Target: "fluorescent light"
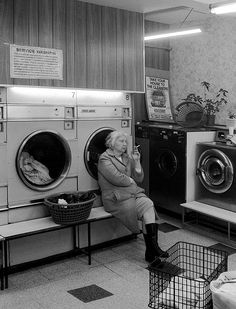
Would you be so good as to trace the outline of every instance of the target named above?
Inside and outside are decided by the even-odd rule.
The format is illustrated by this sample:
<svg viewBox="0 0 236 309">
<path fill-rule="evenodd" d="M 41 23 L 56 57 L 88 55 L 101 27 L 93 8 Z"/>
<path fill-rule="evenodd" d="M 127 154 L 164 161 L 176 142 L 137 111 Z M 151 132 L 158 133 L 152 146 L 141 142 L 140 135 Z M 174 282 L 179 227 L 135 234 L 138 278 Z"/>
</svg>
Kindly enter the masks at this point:
<svg viewBox="0 0 236 309">
<path fill-rule="evenodd" d="M 196 28 L 196 29 L 185 30 L 173 32 L 164 33 L 155 35 L 147 36 L 144 37 L 144 41 L 153 40 L 165 38 L 177 36 L 187 35 L 190 34 L 194 34 L 202 32 L 200 28 Z"/>
<path fill-rule="evenodd" d="M 214 7 L 210 6 L 211 13 L 216 14 L 223 14 L 236 12 L 236 3 L 230 3 L 232 4 L 227 4 L 219 6 Z"/>
</svg>

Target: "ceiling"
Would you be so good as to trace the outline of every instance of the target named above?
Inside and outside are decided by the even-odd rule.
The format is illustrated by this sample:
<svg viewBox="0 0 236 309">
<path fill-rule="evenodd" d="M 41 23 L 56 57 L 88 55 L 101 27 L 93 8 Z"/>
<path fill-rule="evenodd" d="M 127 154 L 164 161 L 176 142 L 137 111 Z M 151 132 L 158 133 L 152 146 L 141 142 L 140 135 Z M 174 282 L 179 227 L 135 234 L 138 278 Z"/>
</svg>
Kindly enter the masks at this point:
<svg viewBox="0 0 236 309">
<path fill-rule="evenodd" d="M 210 13 L 209 9 L 209 5 L 212 4 L 222 2 L 222 0 L 84 0 L 84 1 L 92 3 L 99 5 L 111 7 L 144 13 L 145 13 L 145 19 L 163 23 L 170 24 L 179 23 L 184 21 L 186 17 L 188 21 L 198 20 L 204 18 L 208 17 Z M 227 1 L 224 1 L 224 3 L 229 3 L 233 1 L 231 0 Z"/>
</svg>

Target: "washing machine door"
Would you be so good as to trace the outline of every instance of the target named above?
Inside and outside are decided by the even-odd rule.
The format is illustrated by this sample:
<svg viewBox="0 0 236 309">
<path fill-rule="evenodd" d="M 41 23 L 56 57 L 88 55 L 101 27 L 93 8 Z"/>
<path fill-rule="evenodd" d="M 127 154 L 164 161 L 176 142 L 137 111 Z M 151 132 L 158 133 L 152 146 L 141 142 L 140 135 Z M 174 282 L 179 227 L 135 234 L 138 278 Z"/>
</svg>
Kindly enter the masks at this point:
<svg viewBox="0 0 236 309">
<path fill-rule="evenodd" d="M 65 139 L 57 132 L 49 130 L 39 130 L 32 133 L 23 140 L 17 152 L 16 159 L 16 169 L 20 178 L 25 185 L 33 190 L 40 191 L 48 191 L 58 186 L 64 179 L 68 173 L 71 163 L 71 153 L 69 145 Z"/>
<path fill-rule="evenodd" d="M 197 174 L 201 182 L 206 189 L 211 192 L 221 194 L 227 191 L 231 186 L 233 182 L 233 178 L 234 172 L 232 162 L 226 154 L 220 150 L 216 149 L 209 149 L 204 151 L 199 158 L 197 168 Z"/>
<path fill-rule="evenodd" d="M 175 154 L 172 150 L 168 149 L 161 149 L 160 152 L 155 161 L 155 165 L 158 166 L 159 172 L 162 176 L 163 177 L 168 179 L 175 175 L 176 172 L 178 168 L 178 160 Z"/>
<path fill-rule="evenodd" d="M 86 168 L 88 172 L 93 178 L 97 180 L 98 178 L 98 173 L 97 168 L 99 157 L 102 153 L 106 151 L 107 147 L 105 145 L 105 141 L 108 134 L 115 130 L 114 128 L 106 127 L 97 130 L 90 136 L 86 144 L 84 152 L 84 160 Z"/>
</svg>

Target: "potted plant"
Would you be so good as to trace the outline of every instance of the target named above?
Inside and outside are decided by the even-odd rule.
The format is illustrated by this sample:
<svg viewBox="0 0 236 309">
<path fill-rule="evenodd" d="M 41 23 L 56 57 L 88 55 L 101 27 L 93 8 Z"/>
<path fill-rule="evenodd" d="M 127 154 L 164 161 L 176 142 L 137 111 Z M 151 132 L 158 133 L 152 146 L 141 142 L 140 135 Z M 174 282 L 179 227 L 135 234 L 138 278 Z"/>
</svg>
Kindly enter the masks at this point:
<svg viewBox="0 0 236 309">
<path fill-rule="evenodd" d="M 234 134 L 234 130 L 236 127 L 236 112 L 230 111 L 228 113 L 228 118 L 226 120 L 226 124 L 229 130 L 229 134 L 232 135 Z"/>
<path fill-rule="evenodd" d="M 228 103 L 227 99 L 227 95 L 228 91 L 222 88 L 219 89 L 216 94 L 209 97 L 210 91 L 210 83 L 205 81 L 204 81 L 200 83 L 202 84 L 201 85 L 204 89 L 204 100 L 203 98 L 204 109 L 206 113 L 207 119 L 207 125 L 213 125 L 215 122 L 215 116 L 217 112 L 219 112 L 221 106 Z"/>
<path fill-rule="evenodd" d="M 228 91 L 222 88 L 219 89 L 215 95 L 213 95 L 211 90 L 210 87 L 210 83 L 205 81 L 204 81 L 200 83 L 204 90 L 204 96 L 202 97 L 194 93 L 190 93 L 185 99 L 182 100 L 185 102 L 193 102 L 198 103 L 202 105 L 206 115 L 206 121 L 207 125 L 214 125 L 215 121 L 215 116 L 217 112 L 219 112 L 221 106 L 228 103 L 227 99 L 227 95 Z"/>
</svg>

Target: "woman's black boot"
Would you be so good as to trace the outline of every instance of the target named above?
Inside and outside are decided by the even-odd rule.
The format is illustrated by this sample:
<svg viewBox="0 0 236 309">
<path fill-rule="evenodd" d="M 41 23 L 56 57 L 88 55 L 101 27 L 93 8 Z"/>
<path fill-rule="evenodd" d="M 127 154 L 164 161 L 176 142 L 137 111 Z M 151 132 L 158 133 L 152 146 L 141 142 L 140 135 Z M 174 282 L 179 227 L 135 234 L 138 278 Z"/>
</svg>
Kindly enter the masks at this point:
<svg viewBox="0 0 236 309">
<path fill-rule="evenodd" d="M 169 257 L 169 256 L 168 252 L 164 251 L 159 247 L 158 243 L 158 239 L 157 235 L 158 231 L 158 224 L 154 223 L 150 223 L 152 224 L 147 224 L 145 225 L 147 234 L 146 233 L 146 238 L 147 238 L 149 243 L 151 244 L 152 250 L 151 250 L 153 255 L 155 254 L 156 257 L 160 257 L 165 258 Z"/>
<path fill-rule="evenodd" d="M 151 235 L 143 234 L 146 247 L 145 256 L 145 260 L 150 263 L 154 261 L 156 259 L 157 259 L 156 263 L 158 263 L 162 261 L 158 259 L 156 255 L 155 248 L 154 250 L 152 240 L 150 236 Z"/>
</svg>

